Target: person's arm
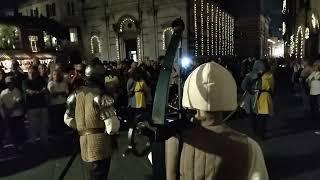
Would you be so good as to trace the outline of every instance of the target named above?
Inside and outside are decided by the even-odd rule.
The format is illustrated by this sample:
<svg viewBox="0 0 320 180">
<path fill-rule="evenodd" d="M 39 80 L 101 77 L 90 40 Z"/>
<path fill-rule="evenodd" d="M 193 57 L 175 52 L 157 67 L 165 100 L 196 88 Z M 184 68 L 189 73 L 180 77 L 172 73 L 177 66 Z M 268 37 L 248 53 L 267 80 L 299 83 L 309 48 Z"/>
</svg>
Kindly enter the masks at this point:
<svg viewBox="0 0 320 180">
<path fill-rule="evenodd" d="M 100 118 L 105 124 L 105 130 L 109 135 L 113 135 L 117 133 L 119 131 L 120 127 L 120 122 L 117 116 L 115 108 L 113 106 L 114 102 L 113 98 L 110 97 L 106 95 L 100 96 L 102 97 L 97 98 L 97 102 L 100 112 Z"/>
<path fill-rule="evenodd" d="M 264 158 L 263 153 L 260 147 L 255 141 L 250 138 L 248 138 L 249 157 L 249 170 L 248 174 L 249 176 L 249 180 L 268 180 L 269 178 Z"/>
<path fill-rule="evenodd" d="M 70 95 L 67 100 L 67 109 L 64 115 L 64 123 L 70 127 L 74 129 L 76 129 L 77 125 L 76 127 L 75 113 L 76 99 L 76 93 L 75 95 L 74 93 Z"/>
</svg>

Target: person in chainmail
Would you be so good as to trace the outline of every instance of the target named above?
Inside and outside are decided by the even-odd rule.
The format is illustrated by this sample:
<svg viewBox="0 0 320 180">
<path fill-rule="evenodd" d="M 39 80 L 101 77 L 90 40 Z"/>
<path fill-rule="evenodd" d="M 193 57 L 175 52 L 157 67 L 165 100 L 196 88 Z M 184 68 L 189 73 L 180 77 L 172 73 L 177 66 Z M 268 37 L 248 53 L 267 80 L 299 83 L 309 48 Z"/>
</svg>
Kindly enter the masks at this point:
<svg viewBox="0 0 320 180">
<path fill-rule="evenodd" d="M 105 70 L 101 62 L 94 61 L 86 67 L 85 72 L 86 80 L 85 85 L 80 86 L 67 99 L 68 107 L 64 117 L 64 121 L 68 126 L 77 130 L 80 137 L 80 142 L 81 156 L 86 165 L 90 175 L 89 180 L 108 180 L 108 172 L 110 167 L 112 148 L 112 141 L 113 135 L 117 133 L 120 127 L 120 123 L 117 117 L 116 112 L 113 106 L 114 100 L 108 95 L 105 92 L 104 84 Z"/>
</svg>

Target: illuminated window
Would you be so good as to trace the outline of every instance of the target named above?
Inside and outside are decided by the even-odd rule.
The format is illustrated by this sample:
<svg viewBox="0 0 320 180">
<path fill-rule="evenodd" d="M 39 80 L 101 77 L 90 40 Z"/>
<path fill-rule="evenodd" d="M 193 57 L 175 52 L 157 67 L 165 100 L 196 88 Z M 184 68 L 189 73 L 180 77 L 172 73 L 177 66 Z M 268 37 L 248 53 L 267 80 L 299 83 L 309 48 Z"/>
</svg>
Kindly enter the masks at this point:
<svg viewBox="0 0 320 180">
<path fill-rule="evenodd" d="M 282 27 L 282 35 L 285 35 L 286 31 L 286 24 L 287 23 L 283 22 Z"/>
<path fill-rule="evenodd" d="M 101 53 L 101 45 L 100 40 L 98 36 L 95 35 L 91 37 L 91 50 L 92 54 L 96 54 Z"/>
<path fill-rule="evenodd" d="M 78 35 L 77 28 L 71 28 L 69 29 L 70 37 L 70 42 L 73 43 L 77 43 L 78 41 Z"/>
<path fill-rule="evenodd" d="M 57 38 L 56 37 L 52 37 L 51 41 L 52 39 L 52 46 L 55 47 L 57 46 Z"/>
<path fill-rule="evenodd" d="M 38 41 L 38 37 L 36 36 L 29 36 L 29 39 L 32 52 L 38 52 L 37 41 Z"/>
</svg>

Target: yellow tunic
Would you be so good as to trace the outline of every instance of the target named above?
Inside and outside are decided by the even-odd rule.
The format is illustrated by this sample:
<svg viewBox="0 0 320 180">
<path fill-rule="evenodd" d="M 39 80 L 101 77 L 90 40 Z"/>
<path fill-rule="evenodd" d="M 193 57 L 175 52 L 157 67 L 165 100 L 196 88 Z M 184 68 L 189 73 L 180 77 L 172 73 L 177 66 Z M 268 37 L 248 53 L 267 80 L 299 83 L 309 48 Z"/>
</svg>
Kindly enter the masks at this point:
<svg viewBox="0 0 320 180">
<path fill-rule="evenodd" d="M 135 96 L 136 104 L 136 108 L 146 108 L 146 98 L 145 91 L 146 85 L 144 81 L 137 81 L 135 87 Z"/>
<path fill-rule="evenodd" d="M 258 114 L 262 114 L 269 115 L 273 113 L 273 103 L 271 93 L 273 92 L 274 84 L 273 74 L 270 72 L 266 72 L 262 77 L 262 87 L 261 89 L 262 91 L 259 97 L 257 102 Z"/>
</svg>

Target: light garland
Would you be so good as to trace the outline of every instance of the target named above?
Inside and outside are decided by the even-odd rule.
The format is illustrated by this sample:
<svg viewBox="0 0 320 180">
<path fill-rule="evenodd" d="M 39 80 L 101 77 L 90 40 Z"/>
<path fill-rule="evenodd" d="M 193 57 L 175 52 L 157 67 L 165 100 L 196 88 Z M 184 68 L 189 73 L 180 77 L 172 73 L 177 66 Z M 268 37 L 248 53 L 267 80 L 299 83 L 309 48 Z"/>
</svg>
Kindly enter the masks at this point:
<svg viewBox="0 0 320 180">
<path fill-rule="evenodd" d="M 90 42 L 91 40 L 91 50 L 92 54 L 95 54 L 97 52 L 94 52 L 94 48 L 93 43 L 94 39 L 96 39 L 98 44 L 98 53 L 101 53 L 101 45 L 99 37 L 96 35 L 94 35 L 92 36 Z"/>
<path fill-rule="evenodd" d="M 286 13 L 287 1 L 285 0 L 283 0 L 283 4 L 282 13 L 285 14 Z"/>
<path fill-rule="evenodd" d="M 116 50 L 117 56 L 117 60 L 120 61 L 120 56 L 119 43 L 118 37 L 117 36 L 115 40 L 116 42 Z"/>
<path fill-rule="evenodd" d="M 301 37 L 299 38 L 301 38 L 300 47 L 300 58 L 302 59 L 303 58 L 304 50 L 304 42 L 305 36 L 304 35 L 303 28 L 302 26 L 300 33 Z"/>
<path fill-rule="evenodd" d="M 295 39 L 296 43 L 295 47 L 296 53 L 295 52 L 296 58 L 301 58 L 302 60 L 303 56 L 303 51 L 305 35 L 303 31 L 303 27 L 301 26 L 299 26 L 297 32 L 296 37 L 296 41 Z M 300 39 L 300 47 L 298 46 L 299 42 Z M 299 36 L 300 34 L 300 38 L 299 40 Z M 298 49 L 299 48 L 301 49 Z"/>
<path fill-rule="evenodd" d="M 209 26 L 210 20 L 209 8 L 210 10 L 209 5 L 209 4 L 208 2 L 206 7 L 207 11 L 207 24 L 206 22 L 207 26 L 206 25 L 207 33 L 207 43 L 206 41 L 207 45 L 207 54 L 209 57 L 210 53 L 210 30 Z"/>
<path fill-rule="evenodd" d="M 203 28 L 204 24 L 204 18 L 203 14 L 204 10 L 204 4 L 203 6 L 204 1 L 203 3 L 204 0 L 201 0 L 201 54 L 203 57 L 204 53 L 204 26 Z"/>
<path fill-rule="evenodd" d="M 308 27 L 307 27 L 305 31 L 305 39 L 309 39 L 310 35 L 310 31 Z"/>
<path fill-rule="evenodd" d="M 219 8 L 219 46 L 218 44 L 219 51 L 219 55 L 222 55 L 222 12 Z"/>
<path fill-rule="evenodd" d="M 214 7 L 215 6 L 211 5 L 211 54 L 213 57 L 214 53 Z"/>
<path fill-rule="evenodd" d="M 120 24 L 120 30 L 118 31 L 123 32 L 123 27 L 126 22 L 129 22 L 134 23 L 135 21 L 130 18 L 125 18 Z"/>
<path fill-rule="evenodd" d="M 284 21 L 282 24 L 282 35 L 285 35 L 286 31 L 286 23 Z"/>
<path fill-rule="evenodd" d="M 218 30 L 219 32 L 218 27 L 218 23 L 219 11 L 217 6 L 216 10 L 215 21 L 215 55 L 218 55 Z"/>
<path fill-rule="evenodd" d="M 289 56 L 291 57 L 294 53 L 294 35 L 291 35 L 290 40 L 290 49 Z"/>
<path fill-rule="evenodd" d="M 141 41 L 140 43 L 141 40 L 139 35 L 137 38 L 137 43 L 138 57 L 138 61 L 141 61 Z"/>
<path fill-rule="evenodd" d="M 231 23 L 230 22 L 230 17 L 228 14 L 227 19 L 227 34 L 226 32 L 227 36 L 227 55 L 231 55 L 231 50 L 230 35 L 230 31 L 231 33 L 230 27 Z"/>
<path fill-rule="evenodd" d="M 314 29 L 318 28 L 319 26 L 319 22 L 315 15 L 313 13 L 311 17 L 311 22 Z"/>
<path fill-rule="evenodd" d="M 169 31 L 171 32 L 171 36 L 174 32 L 174 31 L 172 27 L 168 27 L 165 29 L 164 30 L 162 34 L 163 44 L 162 43 L 163 47 L 163 50 L 166 50 L 166 43 L 165 45 L 166 41 L 165 36 L 168 30 Z"/>
<path fill-rule="evenodd" d="M 231 32 L 232 30 L 231 35 L 231 45 L 232 43 L 231 51 L 231 55 L 234 55 L 234 29 L 235 23 L 234 25 L 234 20 L 232 17 L 231 22 Z"/>
<path fill-rule="evenodd" d="M 198 35 L 197 20 L 197 3 L 196 5 L 197 0 L 195 0 L 194 3 L 194 24 L 195 40 L 195 56 L 198 56 Z"/>
</svg>

